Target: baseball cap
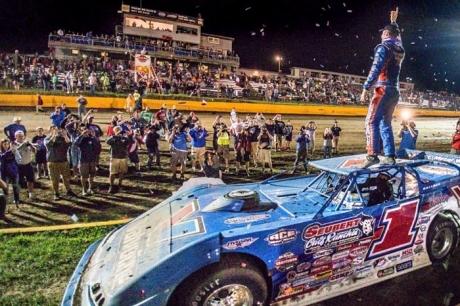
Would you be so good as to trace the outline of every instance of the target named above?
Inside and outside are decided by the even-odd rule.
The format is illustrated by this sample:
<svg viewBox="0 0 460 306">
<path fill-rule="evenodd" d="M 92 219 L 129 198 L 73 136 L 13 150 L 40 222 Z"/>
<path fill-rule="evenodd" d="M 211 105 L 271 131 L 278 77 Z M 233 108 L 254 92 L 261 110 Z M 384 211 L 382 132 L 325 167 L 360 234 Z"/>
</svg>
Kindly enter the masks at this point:
<svg viewBox="0 0 460 306">
<path fill-rule="evenodd" d="M 13 121 L 21 121 L 21 117 L 15 117 L 14 116 Z"/>
<path fill-rule="evenodd" d="M 15 132 L 15 136 L 20 135 L 24 135 L 24 132 L 19 130 Z"/>
<path fill-rule="evenodd" d="M 382 29 L 378 31 L 382 32 L 386 30 L 389 31 L 391 35 L 396 36 L 398 36 L 400 33 L 399 27 L 397 25 L 393 24 L 388 24 Z"/>
</svg>

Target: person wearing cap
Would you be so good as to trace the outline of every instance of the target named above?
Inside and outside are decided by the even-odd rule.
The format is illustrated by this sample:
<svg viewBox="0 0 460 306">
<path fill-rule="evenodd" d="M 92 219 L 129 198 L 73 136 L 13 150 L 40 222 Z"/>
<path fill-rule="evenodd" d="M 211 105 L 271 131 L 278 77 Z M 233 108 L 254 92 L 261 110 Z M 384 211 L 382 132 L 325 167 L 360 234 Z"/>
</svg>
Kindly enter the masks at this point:
<svg viewBox="0 0 460 306">
<path fill-rule="evenodd" d="M 87 107 L 88 102 L 86 98 L 82 95 L 80 95 L 76 100 L 78 106 L 77 110 L 78 116 L 79 118 L 83 118 L 87 113 L 86 107 Z"/>
<path fill-rule="evenodd" d="M 391 24 L 387 25 L 382 31 L 382 42 L 376 46 L 374 53 L 374 60 L 366 81 L 363 86 L 363 90 L 361 96 L 361 101 L 365 101 L 369 93 L 370 88 L 375 85 L 374 93 L 370 101 L 368 112 L 365 121 L 367 149 L 367 156 L 366 160 L 361 167 L 366 168 L 376 164 L 395 164 L 395 142 L 391 122 L 393 114 L 400 97 L 399 84 L 399 77 L 402 63 L 405 53 L 400 37 L 400 31 L 396 21 L 398 14 L 398 7 L 395 11 L 391 11 L 390 16 Z M 385 156 L 381 159 L 377 156 L 381 153 L 380 144 L 381 140 L 383 144 L 383 149 Z"/>
<path fill-rule="evenodd" d="M 16 139 L 14 143 L 17 149 L 19 154 L 16 158 L 18 164 L 19 180 L 21 186 L 27 185 L 29 200 L 34 198 L 33 192 L 35 180 L 35 176 L 34 171 L 32 164 L 33 155 L 35 154 L 37 150 L 33 144 L 25 139 L 25 135 L 22 131 L 18 131 L 14 134 Z"/>
<path fill-rule="evenodd" d="M 115 181 L 115 178 L 118 174 L 118 190 L 122 189 L 122 183 L 124 176 L 128 171 L 128 165 L 127 161 L 128 153 L 128 147 L 134 143 L 133 132 L 130 128 L 126 133 L 127 137 L 123 136 L 123 130 L 121 126 L 117 126 L 113 128 L 114 135 L 107 138 L 106 142 L 110 147 L 110 161 L 109 168 L 110 174 L 109 176 L 110 186 L 108 191 L 111 195 L 117 192 L 114 185 Z"/>
<path fill-rule="evenodd" d="M 340 134 L 342 130 L 340 126 L 339 128 L 338 121 L 336 120 L 335 119 L 334 124 L 330 129 L 332 133 L 333 137 L 332 142 L 332 151 L 336 153 L 337 155 L 339 152 L 339 142 Z"/>
<path fill-rule="evenodd" d="M 4 127 L 4 132 L 10 141 L 14 141 L 15 139 L 15 133 L 18 131 L 22 131 L 26 136 L 26 129 L 24 125 L 22 124 L 21 123 L 21 117 L 14 117 L 13 120 L 13 122 Z"/>
<path fill-rule="evenodd" d="M 280 151 L 282 147 L 283 139 L 283 137 L 285 133 L 285 123 L 282 119 L 282 118 L 281 114 L 277 114 L 273 119 L 273 120 L 275 124 L 275 149 L 276 151 Z"/>
<path fill-rule="evenodd" d="M 52 124 L 49 129 L 50 133 L 45 139 L 45 144 L 47 151 L 47 159 L 50 178 L 54 195 L 53 200 L 60 200 L 59 183 L 62 178 L 66 191 L 66 195 L 72 197 L 77 195 L 71 190 L 70 181 L 71 174 L 67 155 L 69 148 L 71 145 L 71 141 L 67 134 L 67 131 Z"/>
<path fill-rule="evenodd" d="M 396 153 L 396 157 L 401 158 L 407 158 L 408 156 L 405 150 L 407 149 L 414 150 L 416 149 L 416 143 L 418 135 L 418 131 L 419 130 L 415 129 L 416 123 L 412 120 L 408 121 L 404 120 L 401 124 L 401 128 L 399 131 L 397 136 L 401 139 L 400 146 Z"/>
</svg>

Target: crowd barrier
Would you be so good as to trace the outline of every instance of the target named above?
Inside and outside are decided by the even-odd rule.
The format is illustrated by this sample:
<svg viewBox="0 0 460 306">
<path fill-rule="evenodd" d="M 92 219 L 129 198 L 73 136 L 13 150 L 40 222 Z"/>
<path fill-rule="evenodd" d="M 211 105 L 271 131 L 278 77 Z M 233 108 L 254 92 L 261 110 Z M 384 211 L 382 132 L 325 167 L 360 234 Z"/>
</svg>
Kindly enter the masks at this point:
<svg viewBox="0 0 460 306">
<path fill-rule="evenodd" d="M 362 117 L 366 116 L 368 107 L 364 106 L 345 106 L 314 104 L 282 104 L 284 102 L 265 104 L 261 101 L 260 103 L 251 103 L 243 101 L 219 102 L 211 101 L 191 101 L 169 100 L 143 99 L 143 107 L 148 106 L 154 111 L 160 109 L 164 103 L 169 108 L 176 104 L 178 110 L 184 112 L 190 111 L 199 112 L 229 113 L 234 107 L 238 113 L 243 114 L 247 113 L 252 114 L 259 112 L 265 114 L 299 115 L 303 114 L 311 116 L 353 116 Z M 85 96 L 88 101 L 87 108 L 94 109 L 125 109 L 125 98 L 97 97 Z M 0 94 L 0 106 L 7 107 L 35 107 L 36 103 L 36 95 L 22 95 Z M 77 96 L 55 96 L 41 95 L 44 102 L 43 108 L 53 108 L 64 103 L 70 108 L 77 108 Z M 460 117 L 460 112 L 447 110 L 417 109 L 411 108 L 410 110 L 412 117 Z M 401 116 L 406 109 L 404 108 L 397 108 L 395 112 L 395 116 Z"/>
</svg>

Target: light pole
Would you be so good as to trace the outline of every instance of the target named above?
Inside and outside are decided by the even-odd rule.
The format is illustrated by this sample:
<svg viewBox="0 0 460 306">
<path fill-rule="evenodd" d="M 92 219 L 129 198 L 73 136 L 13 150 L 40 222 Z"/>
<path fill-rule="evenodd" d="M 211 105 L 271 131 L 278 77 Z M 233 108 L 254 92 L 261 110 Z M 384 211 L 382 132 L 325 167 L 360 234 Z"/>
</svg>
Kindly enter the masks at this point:
<svg viewBox="0 0 460 306">
<path fill-rule="evenodd" d="M 278 73 L 282 72 L 281 71 L 280 66 L 280 64 L 283 58 L 279 56 L 276 56 L 276 60 L 278 61 Z"/>
</svg>

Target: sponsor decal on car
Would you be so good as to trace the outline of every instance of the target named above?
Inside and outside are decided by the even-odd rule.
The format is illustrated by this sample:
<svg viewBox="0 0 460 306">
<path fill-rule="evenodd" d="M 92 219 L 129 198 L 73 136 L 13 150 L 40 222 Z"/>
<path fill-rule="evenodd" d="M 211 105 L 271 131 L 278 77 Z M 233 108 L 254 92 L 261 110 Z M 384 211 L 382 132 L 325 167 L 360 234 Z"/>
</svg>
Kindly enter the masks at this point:
<svg viewBox="0 0 460 306">
<path fill-rule="evenodd" d="M 351 270 L 352 267 L 350 266 L 347 266 L 345 267 L 340 268 L 332 270 L 333 274 L 337 274 L 347 271 Z"/>
<path fill-rule="evenodd" d="M 304 289 L 304 287 L 303 286 L 291 287 L 289 284 L 283 284 L 283 288 L 284 288 L 284 285 L 287 285 L 286 289 L 281 289 L 282 286 L 280 284 L 280 291 L 278 295 L 277 299 L 293 295 L 297 294 L 303 291 Z"/>
<path fill-rule="evenodd" d="M 346 259 L 341 259 L 337 261 L 332 264 L 333 269 L 336 269 L 348 266 L 352 263 L 352 260 L 350 259 L 344 258 Z"/>
<path fill-rule="evenodd" d="M 342 251 L 332 255 L 332 260 L 337 260 L 339 259 L 348 257 L 349 253 L 349 250 L 344 250 L 346 251 Z"/>
<path fill-rule="evenodd" d="M 419 239 L 414 242 L 416 244 L 414 245 L 419 245 L 423 244 L 424 240 L 423 239 Z"/>
<path fill-rule="evenodd" d="M 273 246 L 291 242 L 296 240 L 298 232 L 297 230 L 291 229 L 287 229 L 285 230 L 280 230 L 275 233 L 271 234 L 265 239 L 268 243 L 269 245 Z"/>
<path fill-rule="evenodd" d="M 315 274 L 320 273 L 327 270 L 331 270 L 332 268 L 332 266 L 329 262 L 328 264 L 321 266 L 312 268 L 310 272 L 312 275 Z"/>
<path fill-rule="evenodd" d="M 413 267 L 413 263 L 412 260 L 411 260 L 404 262 L 396 265 L 396 272 L 400 272 L 404 270 L 409 269 Z"/>
<path fill-rule="evenodd" d="M 425 225 L 421 225 L 420 227 L 420 231 L 422 232 L 425 232 L 427 228 Z"/>
<path fill-rule="evenodd" d="M 315 259 L 325 256 L 330 255 L 334 252 L 333 251 L 332 249 L 324 249 L 326 250 L 321 250 L 316 252 L 316 253 L 313 254 L 313 258 Z"/>
<path fill-rule="evenodd" d="M 332 282 L 341 280 L 350 275 L 351 275 L 351 271 L 349 270 L 350 271 L 345 271 L 340 273 L 334 274 L 330 277 L 330 281 Z"/>
<path fill-rule="evenodd" d="M 383 277 L 393 274 L 395 270 L 393 266 L 391 267 L 390 267 L 380 270 L 377 272 L 377 276 L 380 278 Z"/>
<path fill-rule="evenodd" d="M 388 261 L 388 260 L 384 258 L 380 258 L 380 259 L 375 260 L 373 263 L 374 268 L 376 268 L 384 266 Z"/>
<path fill-rule="evenodd" d="M 223 222 L 226 224 L 239 224 L 256 222 L 261 221 L 267 219 L 271 217 L 272 216 L 268 214 L 265 214 L 261 215 L 254 215 L 242 217 L 237 217 L 228 219 Z"/>
<path fill-rule="evenodd" d="M 395 253 L 397 254 L 392 254 L 388 256 L 387 257 L 389 261 L 395 261 L 400 259 L 401 255 L 400 253 Z"/>
<path fill-rule="evenodd" d="M 323 265 L 331 261 L 332 259 L 332 257 L 330 256 L 326 256 L 322 257 L 313 262 L 313 266 L 315 267 Z"/>
<path fill-rule="evenodd" d="M 297 286 L 306 284 L 316 280 L 315 276 L 311 276 L 303 278 L 294 280 L 292 283 L 293 286 Z"/>
<path fill-rule="evenodd" d="M 352 263 L 354 264 L 352 265 L 357 265 L 363 263 L 365 258 L 360 256 L 353 258 Z"/>
<path fill-rule="evenodd" d="M 278 271 L 283 272 L 290 270 L 295 267 L 298 261 L 298 257 L 294 254 L 291 252 L 289 252 L 282 255 L 276 259 L 275 263 L 275 267 Z"/>
<path fill-rule="evenodd" d="M 298 272 L 302 272 L 307 270 L 310 269 L 311 265 L 311 263 L 309 262 L 304 262 L 299 264 L 298 264 L 296 268 L 297 273 Z"/>
<path fill-rule="evenodd" d="M 424 247 L 421 245 L 419 245 L 415 247 L 414 252 L 416 254 L 422 254 L 420 253 L 424 252 Z"/>
<path fill-rule="evenodd" d="M 332 274 L 332 270 L 327 270 L 329 271 L 324 271 L 315 275 L 316 279 L 317 280 L 325 278 L 329 278 Z"/>
<path fill-rule="evenodd" d="M 359 245 L 358 243 L 359 246 L 366 245 L 370 244 L 372 241 L 371 237 L 370 239 L 367 239 L 359 241 Z"/>
<path fill-rule="evenodd" d="M 449 200 L 449 196 L 445 194 L 442 195 L 430 197 L 428 199 L 428 207 L 431 208 L 432 208 L 445 202 Z"/>
<path fill-rule="evenodd" d="M 306 286 L 305 284 L 305 289 L 312 289 L 320 286 L 323 285 L 329 281 L 328 277 L 314 282 L 308 283 Z"/>
<path fill-rule="evenodd" d="M 304 278 L 310 275 L 310 271 L 303 272 L 299 273 L 297 273 L 294 271 L 290 271 L 286 276 L 289 281 L 293 281 L 299 279 Z"/>
<path fill-rule="evenodd" d="M 353 244 L 348 244 L 344 245 L 340 245 L 336 247 L 336 251 L 338 252 L 344 250 L 352 248 Z"/>
<path fill-rule="evenodd" d="M 401 259 L 409 258 L 413 257 L 414 253 L 412 248 L 408 248 L 410 249 L 403 250 L 401 253 Z"/>
<path fill-rule="evenodd" d="M 349 255 L 352 257 L 364 256 L 366 254 L 368 250 L 368 246 L 360 246 L 355 248 L 354 248 L 350 250 Z"/>
<path fill-rule="evenodd" d="M 222 247 L 225 249 L 230 250 L 234 250 L 238 248 L 242 248 L 246 247 L 250 245 L 259 239 L 259 238 L 248 237 L 246 238 L 242 238 L 234 241 L 230 241 L 223 245 Z"/>
<path fill-rule="evenodd" d="M 305 253 L 308 253 L 317 248 L 331 247 L 350 242 L 357 241 L 361 239 L 371 237 L 374 233 L 374 218 L 363 214 L 360 214 L 359 216 L 352 219 L 345 220 L 340 222 L 332 223 L 324 225 L 318 224 L 314 224 L 307 227 L 303 230 L 302 238 L 305 242 Z"/>
</svg>

